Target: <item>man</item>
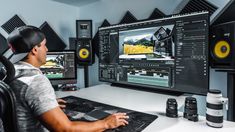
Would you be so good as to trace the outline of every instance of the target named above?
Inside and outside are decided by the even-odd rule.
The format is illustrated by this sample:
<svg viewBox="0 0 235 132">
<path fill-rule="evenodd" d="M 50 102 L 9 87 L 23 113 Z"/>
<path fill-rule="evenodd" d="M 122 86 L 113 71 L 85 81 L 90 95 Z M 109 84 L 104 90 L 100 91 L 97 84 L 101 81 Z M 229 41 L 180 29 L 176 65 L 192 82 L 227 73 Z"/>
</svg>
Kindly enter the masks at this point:
<svg viewBox="0 0 235 132">
<path fill-rule="evenodd" d="M 56 100 L 55 94 L 53 89 L 49 81 L 42 73 L 39 68 L 42 65 L 46 63 L 46 54 L 48 50 L 46 46 L 46 40 L 44 35 L 38 28 L 31 26 L 24 26 L 14 30 L 7 39 L 13 53 L 14 53 L 10 60 L 14 64 L 16 71 L 16 79 L 11 83 L 11 87 L 12 87 L 16 96 L 17 113 L 19 129 L 23 132 L 48 131 L 89 131 L 103 131 L 107 129 L 111 129 L 128 124 L 129 123 L 125 120 L 129 117 L 124 113 L 118 113 L 111 115 L 104 119 L 93 122 L 71 122 L 64 113 L 59 106 Z"/>
</svg>

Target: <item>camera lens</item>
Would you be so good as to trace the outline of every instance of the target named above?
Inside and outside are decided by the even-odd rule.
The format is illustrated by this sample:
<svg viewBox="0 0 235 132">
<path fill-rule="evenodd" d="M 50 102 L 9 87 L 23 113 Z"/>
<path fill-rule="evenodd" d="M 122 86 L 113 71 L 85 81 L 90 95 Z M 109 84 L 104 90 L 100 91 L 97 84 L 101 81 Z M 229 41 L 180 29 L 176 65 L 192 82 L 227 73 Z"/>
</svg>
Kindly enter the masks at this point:
<svg viewBox="0 0 235 132">
<path fill-rule="evenodd" d="M 206 108 L 206 123 L 207 125 L 212 127 L 219 128 L 223 127 L 223 103 L 225 103 L 221 101 L 223 97 L 222 98 L 222 94 L 220 90 L 210 89 L 207 94 L 207 96 L 206 101 L 207 99 Z"/>
<path fill-rule="evenodd" d="M 192 97 L 186 97 L 185 101 L 184 114 L 184 118 L 185 118 L 192 121 L 198 121 L 197 107 L 197 103 L 196 98 Z"/>
<path fill-rule="evenodd" d="M 169 98 L 166 103 L 166 107 L 167 105 L 166 110 L 166 116 L 176 118 L 174 117 L 178 117 L 178 112 L 177 108 L 178 106 L 176 100 L 173 98 Z"/>
</svg>

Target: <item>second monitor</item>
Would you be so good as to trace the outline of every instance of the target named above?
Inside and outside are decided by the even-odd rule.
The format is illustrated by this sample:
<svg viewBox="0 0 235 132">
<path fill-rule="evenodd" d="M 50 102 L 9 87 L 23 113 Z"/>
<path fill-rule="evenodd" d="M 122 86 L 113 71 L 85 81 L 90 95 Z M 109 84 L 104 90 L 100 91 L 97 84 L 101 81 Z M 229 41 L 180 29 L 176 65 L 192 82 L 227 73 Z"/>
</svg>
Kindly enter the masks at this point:
<svg viewBox="0 0 235 132">
<path fill-rule="evenodd" d="M 75 51 L 69 50 L 65 50 L 63 51 L 52 51 L 47 53 L 47 55 L 46 64 L 42 65 L 40 68 L 44 75 L 46 75 L 53 85 L 66 84 L 76 84 L 77 82 L 77 69 L 75 59 Z"/>
</svg>

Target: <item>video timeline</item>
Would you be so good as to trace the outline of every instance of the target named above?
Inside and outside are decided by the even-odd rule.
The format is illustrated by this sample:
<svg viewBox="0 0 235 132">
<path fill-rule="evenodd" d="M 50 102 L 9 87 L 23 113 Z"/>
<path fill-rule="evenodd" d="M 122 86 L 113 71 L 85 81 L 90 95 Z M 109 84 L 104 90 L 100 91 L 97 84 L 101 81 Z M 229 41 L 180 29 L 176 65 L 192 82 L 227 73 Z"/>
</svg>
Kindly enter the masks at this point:
<svg viewBox="0 0 235 132">
<path fill-rule="evenodd" d="M 170 80 L 169 82 L 170 78 L 169 79 L 170 74 L 169 71 L 163 70 L 164 71 L 150 70 L 141 70 L 133 69 L 129 69 L 127 73 L 127 82 L 136 83 L 144 84 L 149 85 L 165 87 L 170 87 Z"/>
</svg>

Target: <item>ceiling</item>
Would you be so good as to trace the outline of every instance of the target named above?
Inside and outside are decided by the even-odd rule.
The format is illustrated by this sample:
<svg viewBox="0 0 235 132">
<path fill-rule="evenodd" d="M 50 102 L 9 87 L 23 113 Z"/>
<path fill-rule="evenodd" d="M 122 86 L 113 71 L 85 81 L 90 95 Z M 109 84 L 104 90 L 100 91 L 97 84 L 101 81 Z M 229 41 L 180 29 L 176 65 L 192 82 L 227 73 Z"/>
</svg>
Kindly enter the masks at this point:
<svg viewBox="0 0 235 132">
<path fill-rule="evenodd" d="M 51 0 L 54 1 L 62 3 L 67 4 L 74 6 L 78 6 L 76 7 L 82 6 L 95 2 L 100 1 L 101 0 Z"/>
</svg>

